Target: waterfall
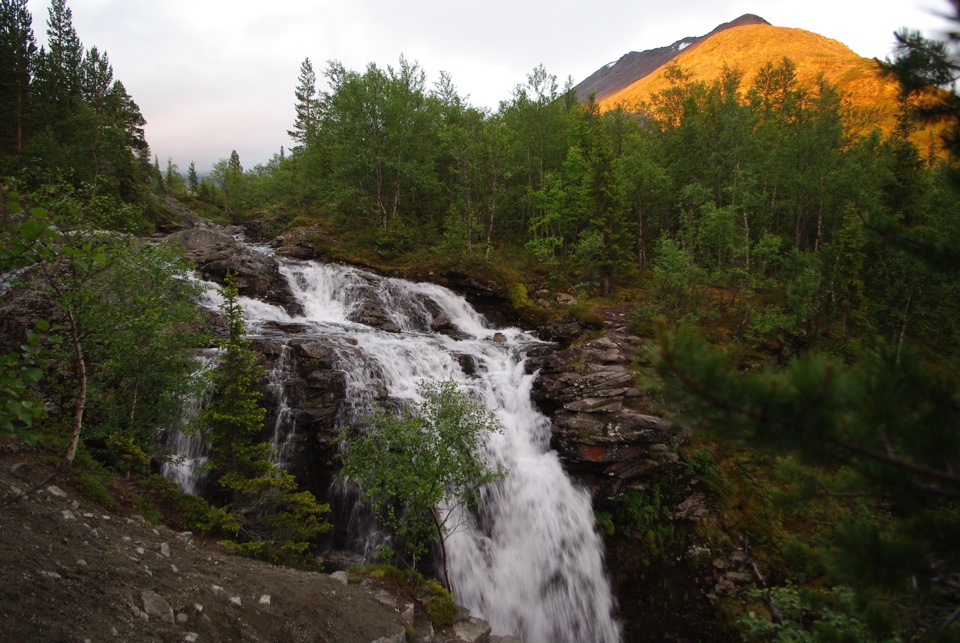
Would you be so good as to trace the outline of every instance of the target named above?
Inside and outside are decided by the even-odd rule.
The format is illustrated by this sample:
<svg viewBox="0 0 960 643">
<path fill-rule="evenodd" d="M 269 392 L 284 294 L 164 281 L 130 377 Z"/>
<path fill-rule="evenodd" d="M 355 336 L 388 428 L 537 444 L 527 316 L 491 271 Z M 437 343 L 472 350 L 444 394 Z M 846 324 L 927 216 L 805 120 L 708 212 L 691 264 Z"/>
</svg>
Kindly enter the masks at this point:
<svg viewBox="0 0 960 643">
<path fill-rule="evenodd" d="M 492 624 L 494 633 L 516 635 L 532 643 L 566 641 L 611 642 L 620 640 L 620 627 L 614 617 L 615 606 L 603 567 L 602 543 L 595 529 L 590 497 L 568 479 L 555 452 L 549 450 L 550 422 L 533 407 L 529 392 L 535 376 L 524 372 L 525 349 L 539 340 L 517 329 L 492 329 L 465 300 L 441 286 L 380 277 L 352 267 L 280 260 L 280 265 L 305 313 L 294 317 L 278 307 L 241 297 L 250 332 L 256 334 L 269 322 L 297 324 L 299 337 L 315 335 L 332 345 L 347 376 L 347 422 L 359 420 L 375 399 L 417 401 L 419 381 L 452 379 L 475 400 L 488 406 L 506 430 L 487 439 L 488 460 L 510 469 L 506 479 L 484 492 L 484 507 L 476 520 L 468 516 L 467 527 L 449 536 L 447 544 L 451 577 L 458 601 Z M 290 436 L 276 428 L 276 440 L 282 444 Z"/>
<path fill-rule="evenodd" d="M 294 430 L 293 411 L 289 404 L 287 386 L 293 372 L 293 360 L 291 356 L 291 349 L 288 345 L 284 345 L 276 364 L 268 373 L 268 389 L 275 401 L 275 417 L 271 440 L 273 448 L 273 459 L 280 467 L 287 467 L 291 453 L 292 439 Z"/>
<path fill-rule="evenodd" d="M 200 411 L 209 401 L 213 389 L 209 386 L 203 386 L 203 380 L 207 373 L 215 366 L 217 359 L 216 349 L 202 352 L 195 357 L 201 363 L 194 376 L 197 390 L 195 395 L 180 400 L 180 411 L 173 425 L 169 427 L 160 438 L 174 458 L 163 462 L 160 468 L 161 475 L 175 482 L 184 492 L 194 494 L 198 493 L 204 481 L 206 474 L 203 468 L 208 459 L 209 450 L 195 424 Z"/>
</svg>

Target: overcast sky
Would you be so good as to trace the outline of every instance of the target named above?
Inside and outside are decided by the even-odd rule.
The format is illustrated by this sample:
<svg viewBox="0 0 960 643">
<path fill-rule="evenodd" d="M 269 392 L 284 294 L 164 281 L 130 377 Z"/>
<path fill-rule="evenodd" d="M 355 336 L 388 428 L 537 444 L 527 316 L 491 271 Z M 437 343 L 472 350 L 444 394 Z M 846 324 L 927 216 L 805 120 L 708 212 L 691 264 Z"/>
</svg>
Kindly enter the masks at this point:
<svg viewBox="0 0 960 643">
<path fill-rule="evenodd" d="M 236 148 L 245 169 L 267 160 L 290 142 L 286 134 L 293 121 L 294 90 L 303 58 L 310 57 L 318 76 L 318 90 L 325 89 L 323 74 L 330 60 L 340 60 L 348 69 L 363 70 L 368 63 L 395 66 L 401 55 L 420 64 L 432 85 L 442 70 L 450 73 L 459 91 L 474 106 L 494 109 L 540 63 L 562 83 L 569 76 L 577 82 L 625 53 L 668 45 L 686 36 L 698 36 L 745 13 L 755 13 L 776 26 L 803 28 L 840 41 L 862 56 L 884 58 L 890 54 L 895 30 L 907 26 L 937 36 L 947 23 L 935 15 L 948 10 L 948 0 L 687 0 L 673 3 L 656 0 L 509 0 L 454 1 L 438 0 L 66 0 L 82 43 L 108 52 L 114 70 L 145 115 L 147 139 L 163 166 L 170 157 L 184 173 L 192 160 L 201 173 Z M 49 0 L 28 0 L 38 43 L 45 43 Z"/>
</svg>

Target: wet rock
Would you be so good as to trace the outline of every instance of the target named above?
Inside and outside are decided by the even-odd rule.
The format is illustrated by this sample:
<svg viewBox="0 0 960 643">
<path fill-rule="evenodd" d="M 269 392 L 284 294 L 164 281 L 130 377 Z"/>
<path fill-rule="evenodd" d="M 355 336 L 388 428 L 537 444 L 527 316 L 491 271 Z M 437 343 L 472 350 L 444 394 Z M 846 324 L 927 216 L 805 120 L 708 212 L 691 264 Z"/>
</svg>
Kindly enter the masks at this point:
<svg viewBox="0 0 960 643">
<path fill-rule="evenodd" d="M 385 310 L 380 302 L 367 299 L 352 312 L 349 316 L 350 321 L 377 328 L 386 332 L 399 333 L 401 329 L 390 317 L 389 313 Z"/>
<path fill-rule="evenodd" d="M 657 470 L 660 462 L 676 455 L 663 451 L 674 431 L 661 418 L 642 412 L 643 396 L 635 384 L 632 361 L 641 349 L 637 343 L 621 333 L 611 332 L 581 345 L 540 353 L 529 358 L 529 368 L 539 370 L 539 377 L 534 382 L 532 395 L 539 408 L 553 420 L 551 445 L 563 458 L 567 470 L 585 484 L 600 498 L 613 498 L 624 486 Z"/>
<path fill-rule="evenodd" d="M 451 337 L 458 340 L 464 340 L 469 338 L 469 335 L 459 329 L 446 315 L 441 313 L 434 317 L 430 325 L 430 329 L 435 332 Z"/>
<path fill-rule="evenodd" d="M 478 364 L 476 359 L 473 355 L 461 354 L 455 356 L 463 373 L 467 375 L 476 375 L 478 368 Z"/>
<path fill-rule="evenodd" d="M 183 248 L 185 257 L 196 265 L 198 271 L 204 278 L 222 283 L 228 271 L 235 275 L 234 280 L 240 294 L 282 307 L 292 315 L 302 314 L 302 308 L 294 296 L 285 278 L 280 272 L 275 258 L 248 248 L 237 241 L 229 229 L 207 226 L 190 228 L 176 232 L 165 238 L 165 242 L 179 245 Z"/>
</svg>

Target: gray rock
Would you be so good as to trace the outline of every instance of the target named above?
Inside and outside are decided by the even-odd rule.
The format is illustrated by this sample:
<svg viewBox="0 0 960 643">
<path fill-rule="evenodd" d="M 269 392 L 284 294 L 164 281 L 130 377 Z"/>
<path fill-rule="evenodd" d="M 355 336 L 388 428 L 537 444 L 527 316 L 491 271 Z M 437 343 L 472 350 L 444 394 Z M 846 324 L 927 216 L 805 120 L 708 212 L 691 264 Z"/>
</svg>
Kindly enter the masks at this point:
<svg viewBox="0 0 960 643">
<path fill-rule="evenodd" d="M 345 586 L 349 583 L 347 572 L 343 571 L 338 571 L 331 574 L 330 573 L 330 577 Z"/>
<path fill-rule="evenodd" d="M 144 590 L 141 596 L 143 607 L 143 612 L 151 617 L 157 618 L 172 625 L 175 621 L 174 613 L 168 602 L 159 594 L 152 590 Z"/>
<path fill-rule="evenodd" d="M 479 619 L 472 618 L 455 623 L 441 634 L 443 641 L 449 641 L 451 640 L 457 643 L 488 643 L 491 631 L 491 627 L 489 623 Z M 448 636 L 448 631 L 453 637 Z"/>
</svg>

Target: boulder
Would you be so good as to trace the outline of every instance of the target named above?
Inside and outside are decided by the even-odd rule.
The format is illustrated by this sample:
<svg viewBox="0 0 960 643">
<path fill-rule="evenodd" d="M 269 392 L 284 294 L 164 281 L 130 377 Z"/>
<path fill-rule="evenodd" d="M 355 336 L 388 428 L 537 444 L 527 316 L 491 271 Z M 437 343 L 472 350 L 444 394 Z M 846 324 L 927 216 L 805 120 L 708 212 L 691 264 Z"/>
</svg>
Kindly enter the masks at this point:
<svg viewBox="0 0 960 643">
<path fill-rule="evenodd" d="M 285 277 L 281 274 L 276 259 L 268 254 L 255 251 L 237 241 L 234 229 L 209 226 L 202 226 L 184 229 L 167 236 L 163 241 L 181 246 L 187 259 L 193 262 L 202 277 L 221 284 L 228 272 L 234 273 L 234 282 L 240 294 L 282 307 L 292 315 L 300 315 L 303 311 L 290 289 Z"/>
</svg>

